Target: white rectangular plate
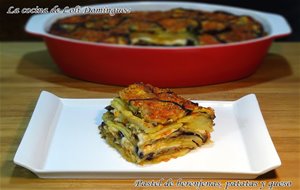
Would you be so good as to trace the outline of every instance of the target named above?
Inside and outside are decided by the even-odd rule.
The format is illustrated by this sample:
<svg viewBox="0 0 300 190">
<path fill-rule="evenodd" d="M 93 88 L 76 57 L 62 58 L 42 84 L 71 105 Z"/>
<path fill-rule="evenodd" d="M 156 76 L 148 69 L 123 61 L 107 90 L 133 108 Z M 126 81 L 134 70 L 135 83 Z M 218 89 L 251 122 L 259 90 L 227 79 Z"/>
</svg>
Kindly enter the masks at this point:
<svg viewBox="0 0 300 190">
<path fill-rule="evenodd" d="M 273 144 L 264 121 L 255 95 L 251 94 L 236 101 L 194 101 L 203 106 L 209 106 L 215 109 L 216 115 L 214 130 L 212 137 L 213 143 L 205 145 L 181 157 L 157 164 L 141 166 L 128 162 L 124 159 L 100 137 L 98 127 L 102 121 L 101 116 L 106 111 L 104 107 L 110 104 L 111 99 L 63 99 L 45 91 L 41 94 L 29 124 L 14 158 L 15 163 L 32 171 L 40 177 L 45 178 L 125 178 L 164 177 L 186 177 L 209 178 L 229 178 L 252 179 L 281 165 L 280 159 Z"/>
</svg>

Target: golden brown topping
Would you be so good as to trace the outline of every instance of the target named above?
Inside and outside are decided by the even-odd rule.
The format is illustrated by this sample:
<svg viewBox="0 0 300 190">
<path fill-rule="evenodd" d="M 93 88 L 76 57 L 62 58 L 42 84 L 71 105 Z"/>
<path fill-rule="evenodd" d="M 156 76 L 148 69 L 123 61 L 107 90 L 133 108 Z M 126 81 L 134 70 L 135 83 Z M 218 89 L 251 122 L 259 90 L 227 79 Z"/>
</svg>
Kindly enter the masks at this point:
<svg viewBox="0 0 300 190">
<path fill-rule="evenodd" d="M 224 23 L 217 21 L 203 21 L 201 24 L 201 32 L 219 32 L 225 30 L 227 27 L 228 26 Z"/>
<path fill-rule="evenodd" d="M 133 112 L 143 118 L 148 122 L 164 124 L 176 121 L 186 115 L 190 114 L 194 112 L 205 112 L 209 114 L 214 114 L 212 109 L 211 111 L 198 106 L 198 104 L 192 102 L 182 97 L 177 95 L 169 89 L 162 89 L 146 84 L 141 83 L 137 83 L 129 86 L 129 87 L 122 90 L 119 93 L 121 99 L 129 104 Z"/>
<path fill-rule="evenodd" d="M 173 32 L 186 32 L 186 31 L 195 29 L 198 25 L 198 22 L 196 20 L 190 19 L 181 19 L 167 18 L 162 20 L 161 21 L 160 19 L 159 24 L 163 27 L 168 31 Z"/>
<path fill-rule="evenodd" d="M 158 99 L 142 99 L 140 100 L 132 100 L 130 101 L 130 105 L 134 107 L 141 116 L 141 117 L 145 119 L 145 121 L 150 122 L 155 124 L 159 123 L 161 124 L 165 124 L 173 122 L 184 116 L 185 116 L 186 112 L 181 106 L 173 102 L 163 101 L 162 101 Z"/>
<path fill-rule="evenodd" d="M 73 35 L 72 37 L 76 39 L 80 38 L 81 40 L 86 41 L 96 41 L 100 40 L 105 39 L 109 36 L 108 35 L 103 33 L 98 33 L 97 31 L 93 30 L 85 30 L 80 28 L 78 29 L 74 32 L 73 31 Z"/>
<path fill-rule="evenodd" d="M 220 43 L 241 42 L 239 41 L 249 40 L 261 37 L 267 35 L 261 24 L 250 16 L 241 15 L 234 15 L 226 12 L 218 11 L 212 12 L 197 10 L 178 8 L 164 11 L 137 11 L 126 14 L 119 14 L 112 16 L 101 14 L 94 14 L 76 15 L 59 19 L 51 26 L 49 33 L 60 36 L 87 41 L 108 43 L 132 45 L 153 46 L 187 46 L 206 45 Z"/>
<path fill-rule="evenodd" d="M 120 96 L 123 101 L 124 99 L 127 103 L 131 100 L 138 99 L 148 99 L 155 98 L 155 94 L 153 92 L 153 87 L 150 85 L 145 85 L 141 83 L 135 83 L 137 84 L 133 84 L 128 87 L 124 89 L 119 92 L 119 96 Z"/>
<path fill-rule="evenodd" d="M 202 35 L 198 37 L 199 43 L 201 45 L 207 45 L 211 44 L 209 45 L 216 44 L 220 44 L 221 42 L 212 35 L 208 34 L 203 34 L 205 35 Z"/>
</svg>

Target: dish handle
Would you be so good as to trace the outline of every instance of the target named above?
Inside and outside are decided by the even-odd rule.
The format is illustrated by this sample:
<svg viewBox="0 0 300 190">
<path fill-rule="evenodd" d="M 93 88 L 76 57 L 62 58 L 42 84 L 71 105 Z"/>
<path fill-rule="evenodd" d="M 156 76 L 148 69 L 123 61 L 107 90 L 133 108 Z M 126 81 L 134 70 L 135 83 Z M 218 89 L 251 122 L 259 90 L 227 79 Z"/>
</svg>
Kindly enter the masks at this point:
<svg viewBox="0 0 300 190">
<path fill-rule="evenodd" d="M 47 23 L 47 20 L 51 18 L 54 15 L 48 14 L 41 14 L 37 15 L 34 15 L 31 17 L 30 18 L 26 24 L 25 29 L 25 31 L 31 34 L 38 36 L 42 36 L 46 35 L 46 32 L 45 23 Z"/>
<path fill-rule="evenodd" d="M 277 38 L 289 35 L 290 33 L 291 35 L 292 30 L 286 19 L 282 16 L 277 14 L 268 13 L 264 13 L 264 19 L 265 17 L 270 25 L 271 30 L 270 33 L 273 38 Z"/>
</svg>

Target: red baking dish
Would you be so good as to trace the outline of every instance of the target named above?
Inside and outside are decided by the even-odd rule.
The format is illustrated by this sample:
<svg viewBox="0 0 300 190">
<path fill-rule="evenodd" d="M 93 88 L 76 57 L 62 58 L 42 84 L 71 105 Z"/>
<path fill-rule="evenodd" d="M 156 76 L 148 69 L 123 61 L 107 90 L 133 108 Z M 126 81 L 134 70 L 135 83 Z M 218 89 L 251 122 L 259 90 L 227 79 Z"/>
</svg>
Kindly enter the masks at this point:
<svg viewBox="0 0 300 190">
<path fill-rule="evenodd" d="M 138 10 L 142 11 L 167 10 L 174 8 L 179 8 L 196 9 L 211 11 L 217 10 L 226 11 L 238 15 L 249 15 L 261 22 L 268 35 L 258 39 L 241 42 L 218 45 L 183 47 L 160 47 L 120 45 L 116 45 L 81 41 L 52 35 L 47 32 L 53 22 L 58 19 L 73 14 L 59 13 L 52 13 L 32 16 L 26 26 L 26 31 L 32 34 L 42 36 L 54 61 L 58 66 L 66 75 L 88 81 L 105 84 L 122 85 L 127 85 L 136 82 L 142 82 L 161 87 L 177 87 L 196 86 L 212 84 L 236 80 L 251 75 L 259 66 L 267 52 L 269 47 L 274 39 L 290 34 L 291 30 L 285 19 L 279 15 L 251 10 L 218 5 L 199 3 L 173 2 L 129 2 L 127 3 L 117 3 L 88 6 L 90 8 L 127 8 L 133 11 Z"/>
</svg>

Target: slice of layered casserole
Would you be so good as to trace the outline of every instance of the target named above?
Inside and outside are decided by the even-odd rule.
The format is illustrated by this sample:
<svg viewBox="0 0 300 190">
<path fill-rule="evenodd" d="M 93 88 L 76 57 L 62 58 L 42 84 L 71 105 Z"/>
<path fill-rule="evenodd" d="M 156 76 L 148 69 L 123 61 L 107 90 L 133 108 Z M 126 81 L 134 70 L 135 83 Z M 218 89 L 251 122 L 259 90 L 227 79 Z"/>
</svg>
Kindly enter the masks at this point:
<svg viewBox="0 0 300 190">
<path fill-rule="evenodd" d="M 198 104 L 177 95 L 169 89 L 162 89 L 146 84 L 139 83 L 133 84 L 119 92 L 119 96 L 113 99 L 110 105 L 106 107 L 107 112 L 103 116 L 103 122 L 99 127 L 101 135 L 111 146 L 118 150 L 123 157 L 128 161 L 140 164 L 156 163 L 185 155 L 190 151 L 206 143 L 210 138 L 210 134 L 213 130 L 213 120 L 215 117 L 214 110 L 209 107 L 207 108 L 199 106 Z"/>
</svg>

